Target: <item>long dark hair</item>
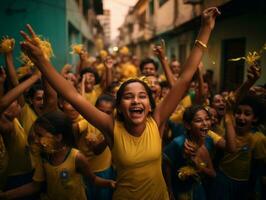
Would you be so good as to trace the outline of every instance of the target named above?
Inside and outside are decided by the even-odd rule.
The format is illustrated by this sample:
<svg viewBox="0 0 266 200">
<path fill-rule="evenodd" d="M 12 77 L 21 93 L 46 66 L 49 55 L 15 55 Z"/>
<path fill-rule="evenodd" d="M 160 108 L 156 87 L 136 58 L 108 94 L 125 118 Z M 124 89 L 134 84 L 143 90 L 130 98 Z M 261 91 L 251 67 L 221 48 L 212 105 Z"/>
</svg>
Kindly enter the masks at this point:
<svg viewBox="0 0 266 200">
<path fill-rule="evenodd" d="M 116 97 L 116 107 L 117 109 L 120 105 L 122 99 L 123 93 L 124 95 L 125 88 L 128 84 L 137 82 L 141 84 L 142 84 L 145 89 L 146 93 L 147 92 L 150 103 L 151 108 L 152 112 L 153 112 L 156 106 L 155 101 L 152 95 L 152 92 L 147 84 L 143 81 L 139 79 L 135 78 L 131 79 L 130 79 L 122 83 L 120 87 L 117 92 Z M 117 115 L 118 119 L 122 121 L 123 119 L 123 115 L 121 113 L 117 112 Z"/>
</svg>

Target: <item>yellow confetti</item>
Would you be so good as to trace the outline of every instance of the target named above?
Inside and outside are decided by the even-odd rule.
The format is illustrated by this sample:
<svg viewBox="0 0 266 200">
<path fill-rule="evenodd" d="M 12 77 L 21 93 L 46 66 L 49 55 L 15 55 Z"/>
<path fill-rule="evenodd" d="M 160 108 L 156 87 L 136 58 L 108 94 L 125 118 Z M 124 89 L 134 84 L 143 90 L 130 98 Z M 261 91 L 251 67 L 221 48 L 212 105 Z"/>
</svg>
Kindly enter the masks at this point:
<svg viewBox="0 0 266 200">
<path fill-rule="evenodd" d="M 72 52 L 71 50 L 70 54 L 80 54 L 84 48 L 84 45 L 82 44 L 73 44 L 72 46 L 71 44 Z"/>
<path fill-rule="evenodd" d="M 263 51 L 266 51 L 266 43 L 264 43 L 263 47 L 260 49 L 259 54 L 257 51 L 249 52 L 248 51 L 248 55 L 245 57 L 240 57 L 236 58 L 228 59 L 228 61 L 232 61 L 234 62 L 242 60 L 246 60 L 244 61 L 248 63 L 246 64 L 252 65 L 256 64 L 256 60 L 257 61 L 261 58 Z"/>
</svg>

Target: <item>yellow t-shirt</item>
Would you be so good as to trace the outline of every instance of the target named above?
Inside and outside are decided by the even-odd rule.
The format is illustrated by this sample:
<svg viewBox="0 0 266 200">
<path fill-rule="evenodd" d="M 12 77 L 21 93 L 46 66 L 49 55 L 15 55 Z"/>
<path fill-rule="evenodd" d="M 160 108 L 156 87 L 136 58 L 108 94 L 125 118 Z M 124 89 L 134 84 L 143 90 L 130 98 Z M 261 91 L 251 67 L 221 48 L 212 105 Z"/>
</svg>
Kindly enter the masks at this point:
<svg viewBox="0 0 266 200">
<path fill-rule="evenodd" d="M 43 198 L 49 200 L 87 200 L 85 190 L 84 184 L 82 180 L 82 176 L 76 171 L 76 156 L 79 150 L 75 149 L 71 149 L 69 154 L 66 159 L 63 163 L 57 166 L 52 166 L 49 162 L 45 161 L 42 162 L 41 171 L 39 175 L 42 173 L 42 178 L 41 176 L 37 178 L 35 173 L 33 179 L 35 181 L 46 181 L 47 188 L 46 193 Z"/>
<path fill-rule="evenodd" d="M 78 142 L 78 147 L 83 154 L 85 155 L 88 160 L 90 165 L 90 169 L 94 172 L 99 172 L 103 171 L 107 169 L 111 166 L 112 161 L 111 160 L 111 152 L 108 146 L 105 149 L 101 154 L 97 155 L 95 155 L 93 151 L 90 148 L 87 142 L 88 138 L 93 138 L 97 141 L 102 140 L 103 136 L 101 132 L 86 121 L 85 119 L 81 118 L 78 123 L 79 126 L 80 134 Z"/>
<path fill-rule="evenodd" d="M 186 108 L 191 106 L 192 105 L 192 101 L 190 96 L 188 95 L 184 97 L 179 104 L 176 109 L 172 114 L 170 117 L 170 120 L 176 123 L 181 123 L 183 119 L 183 115 Z"/>
<path fill-rule="evenodd" d="M 29 105 L 30 104 L 25 103 L 22 109 L 20 119 L 19 119 L 23 128 L 24 128 L 26 134 L 29 135 L 30 130 L 33 123 L 34 123 L 38 116 L 36 114 Z"/>
<path fill-rule="evenodd" d="M 150 117 L 148 117 L 146 123 L 146 127 L 141 136 L 136 138 L 127 132 L 122 122 L 115 120 L 114 137 L 114 143 L 111 151 L 112 151 L 113 162 L 117 168 L 117 184 L 113 196 L 114 200 L 126 199 L 137 200 L 168 200 L 169 198 L 165 182 L 162 173 L 161 164 L 162 154 L 161 150 L 162 142 L 156 122 Z"/>
<path fill-rule="evenodd" d="M 220 168 L 224 173 L 226 175 L 231 178 L 235 180 L 242 181 L 246 181 L 249 179 L 252 159 L 265 159 L 266 157 L 266 138 L 262 133 L 258 132 L 254 133 L 250 133 L 244 136 L 236 136 L 236 140 L 237 152 L 235 153 L 226 153 L 220 163 Z"/>
<path fill-rule="evenodd" d="M 101 95 L 102 91 L 102 89 L 100 85 L 95 85 L 92 91 L 88 93 L 84 93 L 86 94 L 84 95 L 87 100 L 93 105 L 95 105 L 97 98 Z"/>
<path fill-rule="evenodd" d="M 29 150 L 27 146 L 27 137 L 23 128 L 19 122 L 18 119 L 15 118 L 13 121 L 14 128 L 14 132 L 8 137 L 7 138 L 5 142 L 6 147 L 9 157 L 7 172 L 8 176 L 20 175 L 22 174 L 31 172 L 32 168 L 30 159 Z"/>
</svg>

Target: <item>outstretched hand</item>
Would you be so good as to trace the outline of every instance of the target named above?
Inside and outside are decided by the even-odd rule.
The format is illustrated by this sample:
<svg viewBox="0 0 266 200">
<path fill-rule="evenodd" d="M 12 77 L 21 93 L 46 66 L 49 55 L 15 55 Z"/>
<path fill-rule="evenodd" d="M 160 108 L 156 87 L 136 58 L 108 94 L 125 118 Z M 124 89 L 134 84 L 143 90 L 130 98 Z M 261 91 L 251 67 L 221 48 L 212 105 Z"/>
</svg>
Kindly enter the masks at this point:
<svg viewBox="0 0 266 200">
<path fill-rule="evenodd" d="M 202 26 L 204 26 L 208 27 L 212 30 L 214 28 L 215 22 L 216 17 L 222 13 L 218 10 L 219 9 L 215 7 L 211 7 L 206 9 L 205 9 L 202 14 Z"/>
<path fill-rule="evenodd" d="M 247 77 L 249 80 L 253 80 L 255 81 L 259 79 L 261 75 L 261 67 L 259 65 L 255 64 L 250 66 L 249 66 L 247 70 Z"/>
<path fill-rule="evenodd" d="M 36 40 L 37 36 L 32 28 L 28 23 L 26 26 L 26 27 L 28 31 L 30 34 L 30 36 L 26 33 L 24 31 L 20 31 L 20 33 L 24 39 L 24 41 L 20 43 L 22 51 L 27 55 L 28 55 L 31 60 L 36 64 L 40 58 L 45 58 L 43 53 L 37 41 Z"/>
<path fill-rule="evenodd" d="M 105 67 L 109 69 L 112 69 L 113 67 L 113 63 L 114 65 L 113 58 L 112 60 L 111 56 L 107 56 L 107 57 L 104 62 Z"/>
<path fill-rule="evenodd" d="M 163 39 L 161 39 L 160 44 L 161 45 L 156 45 L 153 49 L 154 54 L 157 56 L 158 56 L 159 59 L 164 59 L 165 57 L 165 43 Z"/>
</svg>

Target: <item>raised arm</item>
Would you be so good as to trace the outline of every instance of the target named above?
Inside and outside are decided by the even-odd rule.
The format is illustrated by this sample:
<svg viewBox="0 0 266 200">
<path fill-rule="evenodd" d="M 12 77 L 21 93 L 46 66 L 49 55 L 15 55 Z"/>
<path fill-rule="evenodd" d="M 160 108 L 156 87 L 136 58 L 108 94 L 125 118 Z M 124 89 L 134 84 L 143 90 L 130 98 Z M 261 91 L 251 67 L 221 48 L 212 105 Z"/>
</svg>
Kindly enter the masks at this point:
<svg viewBox="0 0 266 200">
<path fill-rule="evenodd" d="M 246 95 L 249 90 L 255 83 L 260 77 L 261 75 L 261 68 L 258 64 L 254 64 L 254 65 L 249 66 L 247 70 L 247 79 L 235 92 L 235 98 L 236 104 Z"/>
<path fill-rule="evenodd" d="M 4 95 L 4 85 L 6 78 L 6 74 L 4 69 L 1 65 L 0 67 L 0 100 Z"/>
<path fill-rule="evenodd" d="M 15 100 L 19 97 L 19 95 L 23 94 L 24 91 L 32 85 L 40 78 L 40 74 L 39 73 L 35 73 L 29 78 L 21 83 L 17 86 L 6 93 L 0 100 L 0 113 L 1 113 Z"/>
<path fill-rule="evenodd" d="M 106 79 L 105 88 L 106 88 L 112 84 L 113 80 L 112 74 L 113 64 L 114 64 L 112 58 L 109 56 L 108 56 L 105 61 L 104 63 L 106 71 Z"/>
<path fill-rule="evenodd" d="M 57 94 L 56 92 L 51 86 L 45 77 L 42 77 L 43 86 L 44 90 L 44 100 L 43 107 L 44 107 L 43 111 L 44 113 L 53 111 L 57 109 L 57 102 L 58 104 Z"/>
<path fill-rule="evenodd" d="M 161 40 L 161 45 L 155 46 L 153 50 L 155 54 L 158 58 L 159 59 L 162 66 L 167 80 L 170 86 L 171 89 L 174 86 L 175 80 L 174 76 L 171 70 L 166 56 L 165 55 L 165 45 L 164 40 Z"/>
<path fill-rule="evenodd" d="M 202 58 L 204 50 L 206 49 L 209 38 L 212 30 L 214 28 L 216 16 L 220 14 L 217 8 L 213 7 L 207 9 L 203 11 L 202 18 L 202 24 L 194 46 L 190 53 L 189 57 L 184 65 L 184 69 L 178 80 L 175 83 L 161 103 L 159 104 L 154 113 L 153 116 L 160 129 L 162 126 L 169 117 L 176 107 L 187 90 L 189 86 L 193 76 L 196 71 L 199 64 Z"/>
<path fill-rule="evenodd" d="M 56 71 L 52 65 L 44 56 L 41 50 L 36 42 L 28 36 L 25 32 L 21 31 L 21 35 L 25 38 L 25 41 L 21 43 L 22 50 L 27 54 L 40 70 L 47 79 L 53 88 L 62 96 L 75 107 L 76 110 L 83 115 L 83 117 L 102 132 L 112 136 L 113 132 L 113 118 L 105 113 L 100 111 L 92 105 L 83 97 L 79 94 L 75 88 Z M 31 34 L 32 38 L 35 38 L 35 34 L 30 25 L 26 25 L 28 29 Z"/>
<path fill-rule="evenodd" d="M 13 58 L 13 48 L 11 48 L 10 51 L 6 52 L 5 51 L 4 57 L 5 55 L 5 61 L 7 69 L 7 73 L 9 78 L 9 81 L 11 85 L 11 89 L 12 88 L 16 87 L 19 83 L 16 72 L 14 65 Z M 23 94 L 21 94 L 18 98 L 18 102 L 21 106 L 22 107 L 24 105 L 25 101 Z"/>
<path fill-rule="evenodd" d="M 197 91 L 195 100 L 196 104 L 204 104 L 205 101 L 207 97 L 207 94 L 204 89 L 204 81 L 202 71 L 203 65 L 201 62 L 196 72 L 196 74 L 198 82 L 198 91 Z"/>
</svg>

